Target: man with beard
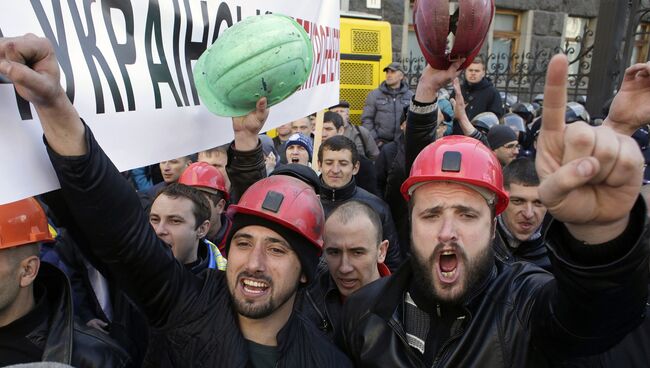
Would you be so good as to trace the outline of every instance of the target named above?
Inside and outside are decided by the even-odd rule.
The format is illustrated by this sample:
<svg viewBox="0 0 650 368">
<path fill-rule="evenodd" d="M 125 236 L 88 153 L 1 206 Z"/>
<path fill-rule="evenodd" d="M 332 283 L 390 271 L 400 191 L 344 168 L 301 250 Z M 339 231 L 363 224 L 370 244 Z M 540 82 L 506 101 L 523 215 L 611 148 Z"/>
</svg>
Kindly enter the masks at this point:
<svg viewBox="0 0 650 368">
<path fill-rule="evenodd" d="M 547 238 L 556 277 L 527 262 L 505 263 L 495 259 L 491 244 L 494 240 L 496 217 L 507 208 L 508 197 L 503 187 L 500 164 L 488 148 L 473 138 L 453 136 L 443 138 L 427 146 L 411 161 L 431 133 L 412 125 L 416 115 L 435 110 L 435 92 L 453 78 L 462 59 L 445 71 L 436 71 L 429 66 L 425 69 L 411 106 L 407 128 L 407 164 L 413 162 L 409 177 L 402 186 L 402 192 L 409 205 L 411 223 L 412 259 L 391 276 L 372 283 L 348 298 L 342 313 L 342 325 L 338 340 L 357 366 L 462 367 L 540 367 L 566 357 L 604 351 L 618 341 L 642 321 L 647 296 L 648 264 L 646 208 L 639 196 L 642 156 L 632 140 L 607 128 L 594 128 L 582 123 L 565 127 L 563 119 L 566 101 L 567 58 L 559 54 L 550 61 L 546 82 L 544 120 L 539 140 L 536 167 L 540 177 L 540 198 L 556 221 L 551 226 Z"/>
<path fill-rule="evenodd" d="M 157 346 L 150 346 L 144 366 L 166 367 L 177 366 L 242 367 L 346 367 L 350 362 L 319 331 L 293 312 L 294 299 L 299 286 L 312 280 L 322 244 L 323 211 L 318 198 L 310 186 L 297 179 L 281 175 L 261 180 L 249 187 L 229 210 L 233 220 L 227 272 L 210 270 L 194 275 L 178 262 L 152 229 L 136 195 L 112 164 L 94 138 L 90 128 L 83 123 L 59 83 L 59 68 L 52 45 L 46 39 L 29 35 L 10 39 L 0 37 L 0 73 L 9 78 L 22 96 L 35 105 L 44 131 L 48 152 L 60 182 L 64 199 L 78 227 L 88 237 L 88 249 L 119 277 L 122 288 L 139 306 L 147 317 L 153 330 L 166 336 Z M 256 164 L 263 161 L 258 134 L 269 114 L 266 98 L 260 98 L 254 110 L 245 116 L 233 118 L 234 141 L 229 150 L 235 150 L 228 165 L 238 165 L 247 157 L 255 162 L 231 177 L 234 191 L 238 193 L 243 179 L 263 175 L 265 169 Z"/>
</svg>

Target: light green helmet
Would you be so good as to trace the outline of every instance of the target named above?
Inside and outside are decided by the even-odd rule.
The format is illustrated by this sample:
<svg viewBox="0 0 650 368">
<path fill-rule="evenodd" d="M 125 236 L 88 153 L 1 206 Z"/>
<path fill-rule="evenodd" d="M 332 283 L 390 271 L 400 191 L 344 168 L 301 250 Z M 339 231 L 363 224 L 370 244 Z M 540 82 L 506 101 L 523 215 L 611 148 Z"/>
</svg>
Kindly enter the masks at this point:
<svg viewBox="0 0 650 368">
<path fill-rule="evenodd" d="M 200 97 L 204 105 L 213 113 L 220 116 L 241 116 L 253 111 L 259 98 L 266 96 L 269 106 L 279 103 L 295 92 L 307 79 L 311 72 L 313 56 L 313 48 L 308 35 L 302 26 L 290 17 L 276 14 L 251 16 L 227 29 L 200 57 L 194 69 L 194 80 Z"/>
</svg>

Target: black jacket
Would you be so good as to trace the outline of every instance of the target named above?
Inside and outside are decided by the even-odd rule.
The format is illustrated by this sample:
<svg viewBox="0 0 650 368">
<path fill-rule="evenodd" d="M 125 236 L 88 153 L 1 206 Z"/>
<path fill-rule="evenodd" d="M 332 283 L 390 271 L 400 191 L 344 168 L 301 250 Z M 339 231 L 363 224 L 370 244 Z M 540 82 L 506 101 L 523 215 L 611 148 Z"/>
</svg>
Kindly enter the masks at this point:
<svg viewBox="0 0 650 368">
<path fill-rule="evenodd" d="M 107 269 L 102 267 L 101 262 L 90 262 L 70 234 L 67 229 L 59 228 L 59 238 L 63 240 L 57 250 L 66 266 L 72 288 L 75 314 L 84 324 L 93 319 L 99 319 L 109 324 L 108 328 L 109 336 L 117 342 L 123 349 L 127 350 L 135 366 L 140 366 L 148 344 L 148 328 L 146 320 L 127 296 L 119 289 Z M 112 313 L 111 318 L 107 316 L 101 305 L 95 292 L 92 279 L 97 277 L 93 272 L 97 272 L 106 279 L 107 292 Z M 67 220 L 67 214 L 61 213 L 67 209 L 61 206 L 62 203 L 53 203 L 52 208 L 64 216 L 63 220 Z M 54 200 L 55 195 L 61 200 L 59 191 L 48 193 L 48 200 Z M 101 268 L 94 267 L 96 265 Z"/>
<path fill-rule="evenodd" d="M 572 355 L 606 350 L 642 321 L 646 306 L 648 274 L 648 253 L 647 244 L 649 236 L 645 222 L 645 204 L 638 200 L 631 214 L 631 221 L 624 233 L 613 241 L 600 245 L 586 246 L 572 237 L 561 223 L 552 223 L 548 238 L 550 254 L 556 272 L 555 277 L 530 263 L 520 262 L 509 264 L 496 260 L 489 277 L 470 291 L 468 299 L 462 306 L 464 313 L 451 336 L 436 354 L 434 367 L 532 367 L 555 366 L 554 361 Z M 424 367 L 419 355 L 408 345 L 401 312 L 405 292 L 412 278 L 411 267 L 408 262 L 393 276 L 381 279 L 363 288 L 349 298 L 343 309 L 341 331 L 337 339 L 356 365 L 366 367 Z"/>
<path fill-rule="evenodd" d="M 332 211 L 341 204 L 349 200 L 357 200 L 367 204 L 375 210 L 379 215 L 382 222 L 383 238 L 389 240 L 389 244 L 385 263 L 391 271 L 396 270 L 401 263 L 401 256 L 399 242 L 393 219 L 388 206 L 382 199 L 357 186 L 354 178 L 342 188 L 335 189 L 327 186 L 321 178 L 321 184 L 320 197 L 326 217 L 327 218 Z"/>
<path fill-rule="evenodd" d="M 155 367 L 246 367 L 249 363 L 248 346 L 239 329 L 224 272 L 209 269 L 195 276 L 177 261 L 151 228 L 135 194 L 96 142 L 90 131 L 86 126 L 87 154 L 77 157 L 61 157 L 48 147 L 48 153 L 57 174 L 68 207 L 82 230 L 99 236 L 90 237 L 90 250 L 116 273 L 123 276 L 122 288 L 137 303 L 149 320 L 153 340 L 162 341 L 158 346 L 151 344 L 144 365 Z M 333 367 L 348 366 L 350 361 L 315 328 L 305 321 L 299 314 L 294 313 L 278 335 L 279 367 L 329 366 Z M 242 162 L 244 168 L 238 177 L 238 167 L 229 167 L 233 186 L 242 182 L 242 177 L 255 174 L 254 162 L 246 162 L 244 157 L 256 157 L 249 153 L 233 152 L 229 165 Z M 157 334 L 164 336 L 158 340 Z"/>
<path fill-rule="evenodd" d="M 234 149 L 234 142 L 229 145 L 228 152 L 228 164 L 226 168 L 231 183 L 230 194 L 230 203 L 236 204 L 248 187 L 257 181 L 267 177 L 265 159 L 261 143 L 262 142 L 258 141 L 258 146 L 254 149 L 250 151 L 239 151 Z"/>
<path fill-rule="evenodd" d="M 132 363 L 126 351 L 121 348 L 107 336 L 96 330 L 80 323 L 74 319 L 72 295 L 68 279 L 62 271 L 46 262 L 42 262 L 34 286 L 35 290 L 43 287 L 47 299 L 49 315 L 38 328 L 28 336 L 35 344 L 44 348 L 42 360 L 47 361 L 67 364 L 82 368 L 99 367 L 131 367 Z"/>
<path fill-rule="evenodd" d="M 323 270 L 310 285 L 307 289 L 302 290 L 300 297 L 298 298 L 297 307 L 302 315 L 324 333 L 333 341 L 335 334 L 335 330 L 338 326 L 340 319 L 340 315 L 343 305 L 342 296 L 337 287 L 328 270 Z"/>
<path fill-rule="evenodd" d="M 359 188 L 362 188 L 368 192 L 374 195 L 379 196 L 380 192 L 377 186 L 377 176 L 375 167 L 374 162 L 363 156 L 359 156 L 359 169 L 358 173 L 354 176 L 356 184 Z"/>
<path fill-rule="evenodd" d="M 377 174 L 377 181 L 381 196 L 389 206 L 398 234 L 402 258 L 405 259 L 409 251 L 410 240 L 409 235 L 409 227 L 408 204 L 404 199 L 400 190 L 402 184 L 409 174 L 405 171 L 405 153 L 404 136 L 402 133 L 396 140 L 383 145 L 380 154 L 375 163 Z"/>
<path fill-rule="evenodd" d="M 495 251 L 495 256 L 504 262 L 512 262 L 523 261 L 530 262 L 547 271 L 552 273 L 552 269 L 544 236 L 552 219 L 551 215 L 547 214 L 544 219 L 541 226 L 541 235 L 538 239 L 523 241 L 515 248 L 508 246 L 508 235 L 501 221 L 497 221 L 497 238 L 493 244 L 493 248 Z"/>
<path fill-rule="evenodd" d="M 481 81 L 476 84 L 471 84 L 466 81 L 463 82 L 462 87 L 462 92 L 466 105 L 466 113 L 470 121 L 478 114 L 489 111 L 494 113 L 500 118 L 504 113 L 502 101 L 499 93 L 494 86 L 485 76 Z"/>
</svg>

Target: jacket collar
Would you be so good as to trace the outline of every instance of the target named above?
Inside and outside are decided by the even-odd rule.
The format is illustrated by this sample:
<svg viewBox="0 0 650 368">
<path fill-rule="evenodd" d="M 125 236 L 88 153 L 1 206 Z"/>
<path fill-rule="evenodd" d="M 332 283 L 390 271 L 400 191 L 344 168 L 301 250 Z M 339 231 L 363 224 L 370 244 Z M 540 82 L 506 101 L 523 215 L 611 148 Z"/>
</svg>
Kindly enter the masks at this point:
<svg viewBox="0 0 650 368">
<path fill-rule="evenodd" d="M 408 290 L 409 284 L 412 278 L 412 271 L 410 257 L 402 264 L 396 272 L 389 276 L 387 281 L 377 295 L 381 296 L 377 301 L 373 307 L 374 312 L 385 320 L 389 321 L 397 309 L 404 299 L 404 293 Z M 497 270 L 496 263 L 493 263 L 487 277 L 470 291 L 465 306 L 472 304 L 487 288 L 492 281 L 497 277 Z"/>
<path fill-rule="evenodd" d="M 465 89 L 470 92 L 472 91 L 484 89 L 484 88 L 488 87 L 491 83 L 487 77 L 483 77 L 483 79 L 477 83 L 476 84 L 472 84 L 465 80 L 464 85 Z"/>
<path fill-rule="evenodd" d="M 194 264 L 191 268 L 186 266 L 193 274 L 197 275 L 202 271 L 208 268 L 211 255 L 208 249 L 209 245 L 204 240 L 199 240 L 197 251 L 197 261 L 200 261 Z"/>
<path fill-rule="evenodd" d="M 506 225 L 501 214 L 501 215 L 497 216 L 497 221 L 499 230 L 503 236 L 503 239 L 506 245 L 511 249 L 535 247 L 543 242 L 542 231 L 544 223 L 543 221 L 533 234 L 527 240 L 521 241 L 514 237 L 511 232 Z"/>
<path fill-rule="evenodd" d="M 405 82 L 401 80 L 400 87 L 397 89 L 392 89 L 387 85 L 385 81 L 383 81 L 380 85 L 379 89 L 384 93 L 393 96 L 395 96 L 399 94 L 404 94 L 409 88 Z"/>
<path fill-rule="evenodd" d="M 321 174 L 320 181 L 320 195 L 321 199 L 327 200 L 332 202 L 348 200 L 354 196 L 357 190 L 356 184 L 354 176 L 349 183 L 342 187 L 337 189 L 329 187 L 323 180 Z"/>
<path fill-rule="evenodd" d="M 209 240 L 218 247 L 220 251 L 225 250 L 225 243 L 228 235 L 232 226 L 232 221 L 226 216 L 225 211 L 221 216 L 221 226 L 218 232 L 213 238 Z"/>
</svg>

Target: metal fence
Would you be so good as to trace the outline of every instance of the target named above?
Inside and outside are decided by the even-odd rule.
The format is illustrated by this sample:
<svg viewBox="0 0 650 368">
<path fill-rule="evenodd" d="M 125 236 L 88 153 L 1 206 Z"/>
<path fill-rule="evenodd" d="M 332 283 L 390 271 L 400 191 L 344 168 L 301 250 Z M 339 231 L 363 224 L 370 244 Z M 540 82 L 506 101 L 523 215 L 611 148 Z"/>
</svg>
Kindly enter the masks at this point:
<svg viewBox="0 0 650 368">
<path fill-rule="evenodd" d="M 581 96 L 586 95 L 589 79 L 593 46 L 593 31 L 585 27 L 582 35 L 571 41 L 567 41 L 564 46 L 551 49 L 544 49 L 518 54 L 494 53 L 483 57 L 487 66 L 486 75 L 504 96 L 515 96 L 519 102 L 531 102 L 535 95 L 543 93 L 545 78 L 548 64 L 552 56 L 558 53 L 563 53 L 567 55 L 570 64 L 569 71 L 569 100 L 576 100 Z M 405 77 L 411 88 L 415 89 L 420 76 L 426 64 L 424 57 L 411 55 L 401 60 L 405 73 Z"/>
</svg>

